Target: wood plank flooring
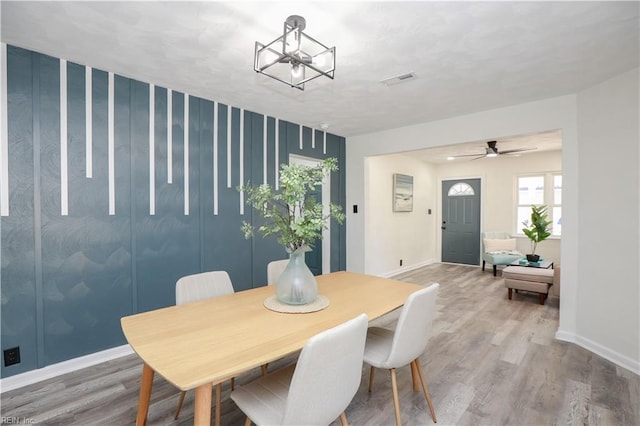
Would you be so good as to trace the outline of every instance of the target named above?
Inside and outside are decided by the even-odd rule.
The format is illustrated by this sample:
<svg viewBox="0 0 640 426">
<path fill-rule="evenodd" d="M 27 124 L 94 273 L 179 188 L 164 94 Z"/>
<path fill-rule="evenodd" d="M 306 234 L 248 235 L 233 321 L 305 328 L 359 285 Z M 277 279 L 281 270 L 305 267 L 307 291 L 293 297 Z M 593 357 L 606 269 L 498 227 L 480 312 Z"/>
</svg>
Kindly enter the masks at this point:
<svg viewBox="0 0 640 426">
<path fill-rule="evenodd" d="M 508 301 L 503 279 L 477 267 L 443 264 L 435 264 L 397 276 L 401 280 L 421 284 L 436 282 L 441 284 L 432 338 L 421 360 L 440 425 L 640 425 L 640 377 L 578 346 L 554 340 L 558 322 L 558 299 L 549 297 L 545 306 L 539 305 L 537 295 L 520 292 L 515 294 L 513 301 Z M 1 394 L 2 424 L 31 423 L 47 425 L 130 425 L 135 423 L 141 364 L 135 354 Z M 368 369 L 365 365 L 361 386 L 346 413 L 351 425 L 394 425 L 394 414 L 389 373 L 377 371 L 372 392 L 367 391 Z M 180 392 L 158 376 L 154 382 L 148 425 L 187 425 L 193 422 L 193 392 L 188 392 L 180 418 L 176 421 L 172 418 Z M 432 425 L 424 395 L 412 390 L 409 367 L 398 370 L 401 413 L 405 425 Z M 223 425 L 243 425 L 244 416 L 229 398 L 229 383 L 224 383 L 221 408 Z M 236 383 L 243 383 L 260 375 L 258 368 L 236 379 Z M 270 369 L 292 362 L 292 358 L 270 364 Z"/>
</svg>

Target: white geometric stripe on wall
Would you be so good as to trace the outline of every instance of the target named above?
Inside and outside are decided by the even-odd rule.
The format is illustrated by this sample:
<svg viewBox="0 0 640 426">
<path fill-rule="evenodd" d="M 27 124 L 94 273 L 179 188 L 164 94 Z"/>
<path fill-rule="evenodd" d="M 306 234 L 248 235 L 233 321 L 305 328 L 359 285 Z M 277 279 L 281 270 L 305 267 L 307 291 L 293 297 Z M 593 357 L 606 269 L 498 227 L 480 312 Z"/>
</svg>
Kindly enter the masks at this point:
<svg viewBox="0 0 640 426">
<path fill-rule="evenodd" d="M 60 81 L 60 164 L 60 186 L 61 216 L 68 216 L 68 155 L 67 150 L 68 146 L 67 129 L 67 61 L 61 58 L 59 62 L 60 69 L 60 73 L 59 77 Z"/>
<path fill-rule="evenodd" d="M 167 183 L 172 185 L 173 181 L 173 169 L 172 165 L 173 161 L 172 159 L 173 149 L 173 139 L 172 135 L 173 121 L 172 93 L 173 93 L 171 89 L 167 89 Z"/>
<path fill-rule="evenodd" d="M 109 71 L 108 76 L 108 177 L 109 215 L 115 215 L 115 134 L 114 136 L 115 130 L 115 99 L 114 101 L 115 92 L 114 73 Z"/>
<path fill-rule="evenodd" d="M 323 154 L 325 154 L 327 153 L 326 138 L 327 135 L 326 132 L 323 132 Z"/>
<path fill-rule="evenodd" d="M 268 131 L 267 130 L 267 126 L 268 118 L 266 114 L 263 117 L 263 184 L 267 184 L 267 156 L 268 152 L 267 135 Z"/>
<path fill-rule="evenodd" d="M 299 125 L 299 149 L 302 150 L 303 150 L 303 126 L 301 125 Z"/>
<path fill-rule="evenodd" d="M 218 108 L 219 104 L 216 102 L 214 103 L 213 124 L 213 168 L 212 166 L 213 174 L 213 193 L 214 215 L 218 215 L 218 199 L 219 195 L 218 180 L 218 173 L 219 169 L 218 164 Z"/>
<path fill-rule="evenodd" d="M 7 83 L 7 45 L 4 43 L 0 43 L 0 134 L 0 216 L 9 216 L 9 191 L 8 154 L 8 138 Z"/>
<path fill-rule="evenodd" d="M 155 85 L 150 83 L 149 88 L 149 165 L 149 215 L 155 215 Z"/>
<path fill-rule="evenodd" d="M 244 182 L 244 116 L 245 112 L 244 109 L 240 109 L 240 118 L 239 151 L 239 186 Z M 239 194 L 240 210 L 240 215 L 244 215 L 244 192 L 240 190 Z"/>
<path fill-rule="evenodd" d="M 232 154 L 231 150 L 232 144 L 232 108 L 229 104 L 227 107 L 227 188 L 232 188 L 232 176 L 231 172 L 232 164 Z"/>
<path fill-rule="evenodd" d="M 275 171 L 275 189 L 278 190 L 279 188 L 279 120 L 277 117 L 275 120 L 275 159 L 274 163 Z"/>
<path fill-rule="evenodd" d="M 189 96 L 186 92 L 184 95 L 184 119 L 183 123 L 184 135 L 184 151 L 183 155 L 184 161 L 184 215 L 189 215 Z"/>
<path fill-rule="evenodd" d="M 85 67 L 85 158 L 86 178 L 92 178 L 92 165 L 93 161 L 92 156 L 92 141 L 93 143 L 92 135 L 93 131 L 92 112 L 92 67 Z"/>
</svg>

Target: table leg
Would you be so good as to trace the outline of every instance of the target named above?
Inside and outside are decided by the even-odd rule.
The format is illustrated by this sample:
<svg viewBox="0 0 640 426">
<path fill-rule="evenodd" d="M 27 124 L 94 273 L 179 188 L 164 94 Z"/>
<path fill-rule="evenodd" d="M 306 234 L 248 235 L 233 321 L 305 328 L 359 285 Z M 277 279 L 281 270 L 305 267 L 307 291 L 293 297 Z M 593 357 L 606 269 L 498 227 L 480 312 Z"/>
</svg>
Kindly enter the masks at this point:
<svg viewBox="0 0 640 426">
<path fill-rule="evenodd" d="M 194 426 L 210 426 L 211 422 L 211 410 L 212 388 L 212 383 L 207 383 L 196 388 L 195 392 L 194 413 Z M 218 411 L 218 404 L 216 407 L 216 411 Z M 218 417 L 217 412 L 215 417 Z"/>
<path fill-rule="evenodd" d="M 145 363 L 144 362 L 140 388 L 138 410 L 136 421 L 136 426 L 144 426 L 146 422 L 150 400 L 154 374 L 154 370 Z"/>
</svg>

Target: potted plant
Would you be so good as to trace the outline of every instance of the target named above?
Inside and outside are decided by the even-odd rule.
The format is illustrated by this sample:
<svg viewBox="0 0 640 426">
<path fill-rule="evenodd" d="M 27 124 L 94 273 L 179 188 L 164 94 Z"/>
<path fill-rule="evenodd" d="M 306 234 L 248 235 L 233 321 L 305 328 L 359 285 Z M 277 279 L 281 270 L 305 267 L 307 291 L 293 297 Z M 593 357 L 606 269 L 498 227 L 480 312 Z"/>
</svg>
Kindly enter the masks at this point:
<svg viewBox="0 0 640 426">
<path fill-rule="evenodd" d="M 548 207 L 545 205 L 531 205 L 532 212 L 531 213 L 530 222 L 527 220 L 523 222 L 524 227 L 522 230 L 525 235 L 531 240 L 531 253 L 526 255 L 528 262 L 538 262 L 540 258 L 536 253 L 537 244 L 546 239 L 551 235 L 551 226 L 552 222 L 548 217 Z"/>
<path fill-rule="evenodd" d="M 248 183 L 239 187 L 238 190 L 245 192 L 247 204 L 253 207 L 266 221 L 257 229 L 265 237 L 272 235 L 276 236 L 278 241 L 290 255 L 289 263 L 276 283 L 276 294 L 279 301 L 288 304 L 306 304 L 314 301 L 317 296 L 317 282 L 304 261 L 306 252 L 312 249 L 315 241 L 322 238 L 322 231 L 328 227 L 328 221 L 332 218 L 341 224 L 345 217 L 340 206 L 331 203 L 328 213 L 323 212 L 323 206 L 310 193 L 316 190 L 317 186 L 322 184 L 323 179 L 326 174 L 337 170 L 337 159 L 329 158 L 324 160 L 315 167 L 281 164 L 279 187 L 277 192 L 271 185 L 265 184 L 255 186 Z M 242 230 L 246 238 L 250 238 L 254 232 L 253 225 L 243 221 Z"/>
</svg>

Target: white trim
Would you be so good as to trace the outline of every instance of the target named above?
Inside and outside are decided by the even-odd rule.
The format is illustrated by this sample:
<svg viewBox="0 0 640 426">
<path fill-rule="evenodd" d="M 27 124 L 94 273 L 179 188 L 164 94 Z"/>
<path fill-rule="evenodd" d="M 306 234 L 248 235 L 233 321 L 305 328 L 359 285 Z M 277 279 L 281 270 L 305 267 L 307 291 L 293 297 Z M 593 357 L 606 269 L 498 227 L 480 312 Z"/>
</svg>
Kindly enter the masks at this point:
<svg viewBox="0 0 640 426">
<path fill-rule="evenodd" d="M 61 58 L 59 62 L 60 70 L 60 155 L 60 188 L 61 216 L 68 216 L 68 152 L 67 109 L 67 61 Z"/>
<path fill-rule="evenodd" d="M 327 143 L 326 139 L 327 133 L 325 132 L 323 132 L 323 154 L 326 154 L 327 152 Z"/>
<path fill-rule="evenodd" d="M 275 166 L 275 189 L 279 191 L 279 120 L 277 117 L 275 120 L 275 162 L 274 160 Z"/>
<path fill-rule="evenodd" d="M 149 88 L 149 215 L 155 215 L 155 194 L 155 120 L 155 85 L 150 83 Z"/>
<path fill-rule="evenodd" d="M 167 88 L 167 183 L 172 185 L 173 181 L 173 173 L 172 164 L 173 160 L 172 156 L 173 146 L 173 135 L 172 131 L 173 121 L 172 90 Z"/>
<path fill-rule="evenodd" d="M 8 120 L 7 81 L 7 45 L 4 43 L 0 43 L 0 64 L 1 68 L 0 73 L 0 216 L 9 216 L 9 186 L 8 181 L 9 177 L 8 168 Z"/>
<path fill-rule="evenodd" d="M 268 145 L 267 138 L 267 132 L 268 134 L 267 127 L 267 115 L 264 115 L 263 118 L 263 184 L 267 184 L 267 162 L 268 150 L 267 143 Z"/>
<path fill-rule="evenodd" d="M 189 202 L 190 204 L 189 195 L 189 96 L 186 92 L 184 95 L 184 120 L 183 124 L 184 138 L 183 159 L 184 157 L 184 216 L 189 215 Z"/>
<path fill-rule="evenodd" d="M 244 115 L 245 111 L 241 107 L 240 112 L 240 118 L 239 151 L 239 184 L 242 185 L 244 180 Z M 240 215 L 244 215 L 244 204 L 245 206 L 244 197 L 244 191 L 240 191 L 239 195 L 240 209 Z"/>
<path fill-rule="evenodd" d="M 218 177 L 219 170 L 218 163 L 218 105 L 219 105 L 216 101 L 214 104 L 213 129 L 213 200 L 214 204 L 213 209 L 213 214 L 218 216 L 219 206 L 219 191 L 218 184 L 219 186 Z"/>
<path fill-rule="evenodd" d="M 623 368 L 627 369 L 635 374 L 640 375 L 640 361 L 632 359 L 627 356 L 614 351 L 609 348 L 591 340 L 567 331 L 559 330 L 555 334 L 556 339 L 572 343 L 582 347 L 610 361 Z"/>
<path fill-rule="evenodd" d="M 86 178 L 92 178 L 92 142 L 93 144 L 92 135 L 93 128 L 92 115 L 93 111 L 92 104 L 92 68 L 88 66 L 85 69 L 85 148 Z"/>
<path fill-rule="evenodd" d="M 232 188 L 232 175 L 231 171 L 232 163 L 232 151 L 231 153 L 232 145 L 232 108 L 229 104 L 227 107 L 227 188 Z"/>
<path fill-rule="evenodd" d="M 299 149 L 302 150 L 303 150 L 303 126 L 301 123 L 299 126 Z"/>
<path fill-rule="evenodd" d="M 0 393 L 2 393 L 16 389 L 45 380 L 98 364 L 133 354 L 134 352 L 129 345 L 123 345 L 121 346 L 98 352 L 50 365 L 46 367 L 30 371 L 5 378 L 0 379 Z"/>
<path fill-rule="evenodd" d="M 311 128 L 312 134 L 312 149 L 315 149 L 316 144 L 315 141 L 315 134 L 316 132 L 314 128 Z"/>
<path fill-rule="evenodd" d="M 380 275 L 381 277 L 388 278 L 417 269 L 437 263 L 438 263 L 436 259 L 428 259 L 428 260 L 414 264 L 394 270 L 390 271 Z"/>
<path fill-rule="evenodd" d="M 108 186 L 109 208 L 109 215 L 115 215 L 115 166 L 114 161 L 115 151 L 115 125 L 114 121 L 115 109 L 115 99 L 114 101 L 115 92 L 114 88 L 115 84 L 114 72 L 109 72 L 108 75 Z"/>
</svg>

